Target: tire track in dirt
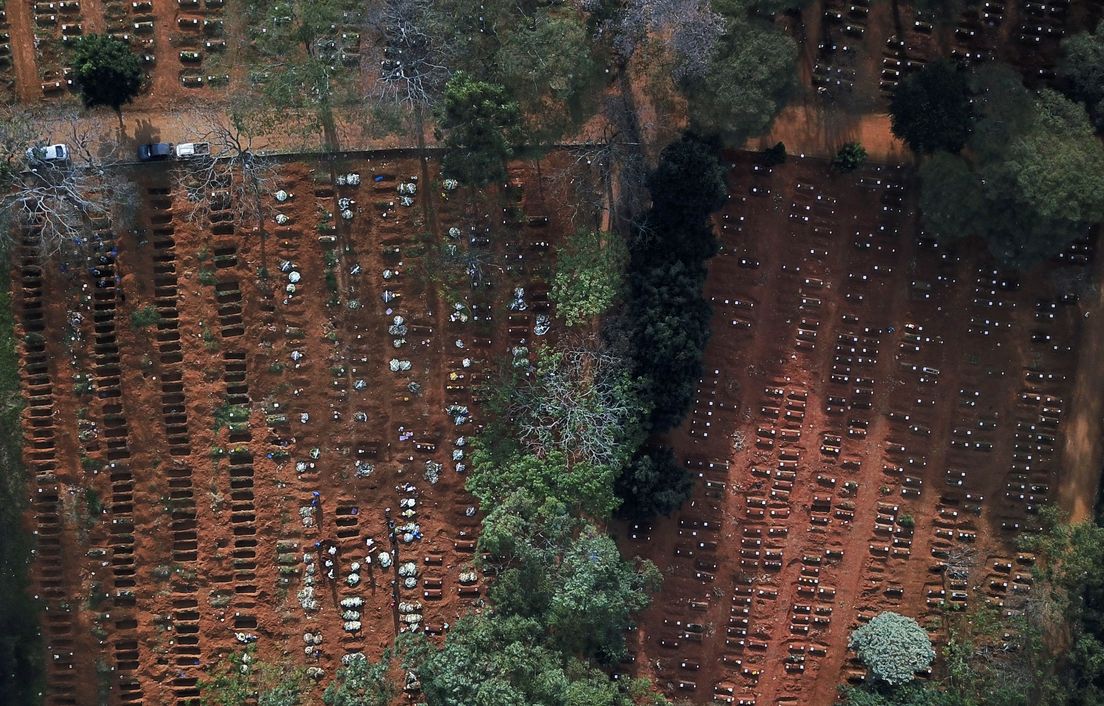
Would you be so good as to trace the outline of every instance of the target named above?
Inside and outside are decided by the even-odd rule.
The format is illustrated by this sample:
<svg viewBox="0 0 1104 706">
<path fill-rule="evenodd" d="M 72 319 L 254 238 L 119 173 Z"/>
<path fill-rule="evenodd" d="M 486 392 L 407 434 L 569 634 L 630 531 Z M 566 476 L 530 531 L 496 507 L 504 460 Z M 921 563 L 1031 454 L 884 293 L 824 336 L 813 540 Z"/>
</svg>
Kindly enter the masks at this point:
<svg viewBox="0 0 1104 706">
<path fill-rule="evenodd" d="M 1091 518 L 1098 494 L 1104 445 L 1102 425 L 1104 418 L 1104 367 L 1100 361 L 1104 359 L 1104 288 L 1098 284 L 1104 282 L 1104 258 L 1097 258 L 1094 277 L 1097 287 L 1085 304 L 1083 333 L 1079 345 L 1080 349 L 1073 388 L 1072 406 L 1061 454 L 1062 473 L 1058 496 L 1060 506 L 1069 512 L 1071 521 L 1078 522 Z"/>
<path fill-rule="evenodd" d="M 13 54 L 18 96 L 21 102 L 30 103 L 42 97 L 35 56 L 35 38 L 33 20 L 31 14 L 31 3 L 20 0 L 6 5 L 13 40 L 11 44 Z"/>
</svg>

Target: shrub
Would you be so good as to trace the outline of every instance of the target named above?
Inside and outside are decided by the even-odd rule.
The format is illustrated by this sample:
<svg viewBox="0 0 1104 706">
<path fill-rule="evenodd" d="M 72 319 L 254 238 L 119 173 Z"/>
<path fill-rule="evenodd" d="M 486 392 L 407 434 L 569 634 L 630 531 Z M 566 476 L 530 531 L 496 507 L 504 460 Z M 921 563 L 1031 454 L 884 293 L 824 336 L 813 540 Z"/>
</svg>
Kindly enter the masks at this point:
<svg viewBox="0 0 1104 706">
<path fill-rule="evenodd" d="M 927 668 L 934 659 L 935 653 L 927 632 L 913 619 L 888 611 L 875 616 L 870 622 L 853 631 L 849 640 L 849 646 L 869 668 L 874 677 L 894 686 L 911 681 L 917 672 Z"/>
<path fill-rule="evenodd" d="M 867 153 L 864 147 L 860 143 L 852 142 L 843 145 L 837 153 L 832 162 L 832 167 L 842 172 L 852 172 L 866 162 Z"/>
</svg>

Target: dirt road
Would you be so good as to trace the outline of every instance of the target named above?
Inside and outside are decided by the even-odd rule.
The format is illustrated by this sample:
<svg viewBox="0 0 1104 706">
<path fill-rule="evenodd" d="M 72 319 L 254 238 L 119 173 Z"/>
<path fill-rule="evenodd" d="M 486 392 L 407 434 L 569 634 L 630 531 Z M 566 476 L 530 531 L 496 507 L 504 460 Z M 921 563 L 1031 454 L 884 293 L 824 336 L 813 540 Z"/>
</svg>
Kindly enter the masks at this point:
<svg viewBox="0 0 1104 706">
<path fill-rule="evenodd" d="M 1083 305 L 1084 326 L 1074 386 L 1071 410 L 1062 451 L 1062 472 L 1059 490 L 1059 501 L 1062 508 L 1070 513 L 1071 521 L 1078 522 L 1091 518 L 1098 490 L 1102 462 L 1104 458 L 1104 440 L 1102 436 L 1104 421 L 1104 367 L 1099 363 L 1104 357 L 1104 288 L 1098 288 L 1086 295 Z M 1095 281 L 1099 282 L 1104 270 L 1104 259 L 1096 263 Z"/>
</svg>

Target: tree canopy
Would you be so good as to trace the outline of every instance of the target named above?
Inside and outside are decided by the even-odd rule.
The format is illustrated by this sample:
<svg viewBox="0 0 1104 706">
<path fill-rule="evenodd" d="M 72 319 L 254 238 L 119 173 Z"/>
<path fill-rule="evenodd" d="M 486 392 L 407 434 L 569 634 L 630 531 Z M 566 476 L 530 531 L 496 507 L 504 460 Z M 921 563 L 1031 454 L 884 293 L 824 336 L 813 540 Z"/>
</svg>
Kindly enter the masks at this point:
<svg viewBox="0 0 1104 706">
<path fill-rule="evenodd" d="M 986 205 L 982 185 L 967 161 L 951 153 L 941 152 L 933 155 L 921 164 L 919 173 L 923 186 L 920 196 L 920 209 L 923 214 L 925 228 L 938 237 L 945 240 L 953 240 L 983 231 Z"/>
<path fill-rule="evenodd" d="M 1043 218 L 1086 223 L 1097 223 L 1104 219 L 1104 149 L 1096 138 L 1083 107 L 1069 101 L 1055 91 L 1045 89 L 1039 92 L 1034 102 L 1034 120 L 1031 128 L 1010 144 L 1003 164 L 1015 185 L 1017 197 L 1029 203 Z"/>
<path fill-rule="evenodd" d="M 701 133 L 720 136 L 727 145 L 740 146 L 749 138 L 764 132 L 784 105 L 794 86 L 794 66 L 798 52 L 795 41 L 773 26 L 755 19 L 748 19 L 745 15 L 726 16 L 725 31 L 703 76 L 683 83 L 692 126 Z"/>
<path fill-rule="evenodd" d="M 444 133 L 444 145 L 446 149 L 443 165 L 445 173 L 467 184 L 482 185 L 504 179 L 506 172 L 506 162 L 512 156 L 519 141 L 522 116 L 518 105 L 501 86 L 478 80 L 463 72 L 457 72 L 446 85 L 444 100 L 439 113 L 439 130 Z"/>
<path fill-rule="evenodd" d="M 679 463 L 670 447 L 664 446 L 659 448 L 646 450 L 638 455 L 617 479 L 616 493 L 623 501 L 618 513 L 634 519 L 646 519 L 659 515 L 668 515 L 676 509 L 689 497 L 692 486 L 692 477 Z"/>
<path fill-rule="evenodd" d="M 139 60 L 126 42 L 107 35 L 90 34 L 80 37 L 75 44 L 70 62 L 85 107 L 108 106 L 117 111 L 138 95 L 143 79 L 143 74 Z"/>
<path fill-rule="evenodd" d="M 688 134 L 662 151 L 659 164 L 648 180 L 653 205 L 631 240 L 628 316 L 636 376 L 642 380 L 644 399 L 651 411 L 649 419 L 654 432 L 678 426 L 691 404 L 709 331 L 710 307 L 702 296 L 706 261 L 718 249 L 709 216 L 728 198 L 723 171 L 717 159 L 718 144 Z"/>
<path fill-rule="evenodd" d="M 903 684 L 912 680 L 917 672 L 927 668 L 936 656 L 927 632 L 913 619 L 887 610 L 879 614 L 865 624 L 854 630 L 849 639 L 849 646 L 870 669 L 873 676 L 893 686 Z"/>
<path fill-rule="evenodd" d="M 895 687 L 889 687 L 878 685 L 860 688 L 848 688 L 842 691 L 843 700 L 848 706 L 965 706 L 963 700 L 955 693 L 941 689 L 930 683 L 910 683 Z"/>
<path fill-rule="evenodd" d="M 1104 221 L 1104 148 L 1096 138 L 1084 108 L 1048 88 L 1032 94 L 1005 70 L 997 68 L 978 73 L 974 80 L 977 123 L 969 142 L 969 156 L 936 155 L 921 167 L 921 206 L 925 228 L 944 240 L 975 235 L 983 237 L 994 255 L 1010 265 L 1025 265 L 1051 255 L 1092 225 Z"/>
<path fill-rule="evenodd" d="M 596 658 L 603 664 L 616 664 L 624 655 L 624 633 L 633 626 L 632 615 L 647 606 L 650 594 L 659 588 L 661 579 L 658 571 L 651 563 L 645 562 L 639 565 L 623 560 L 613 539 L 587 527 L 568 547 L 557 572 L 558 578 L 548 609 L 547 625 L 556 643 L 567 653 Z"/>
<path fill-rule="evenodd" d="M 592 113 L 606 78 L 599 45 L 588 31 L 584 15 L 573 8 L 559 3 L 540 4 L 511 2 L 507 0 L 436 0 L 428 4 L 419 29 L 425 32 L 427 44 L 435 48 L 433 63 L 503 88 L 518 107 L 527 145 L 540 145 L 552 142 L 583 122 Z"/>
<path fill-rule="evenodd" d="M 637 361 L 638 374 L 650 381 L 647 391 L 653 406 L 651 420 L 654 428 L 667 429 L 678 425 L 692 404 L 695 385 L 702 372 L 701 362 L 705 344 L 709 337 L 710 306 L 700 295 L 705 272 L 677 262 L 667 265 L 660 265 L 632 274 L 631 281 L 633 294 L 630 312 L 635 325 L 631 340 L 639 353 Z"/>
<path fill-rule="evenodd" d="M 558 139 L 574 126 L 581 124 L 594 103 L 598 89 L 604 84 L 604 73 L 595 53 L 595 46 L 582 20 L 573 14 L 556 14 L 538 13 L 528 20 L 518 22 L 515 29 L 504 38 L 492 65 L 496 67 L 495 79 L 507 89 L 518 103 L 522 113 L 528 143 L 541 144 Z"/>
<path fill-rule="evenodd" d="M 584 514 L 597 517 L 607 517 L 618 504 L 611 488 L 615 471 L 612 467 L 581 462 L 569 465 L 563 453 L 554 450 L 545 456 L 521 455 L 500 463 L 490 462 L 485 455 L 478 452 L 473 457 L 474 470 L 470 473 L 467 483 L 468 490 L 487 506 L 491 505 L 517 489 L 525 489 L 538 498 L 555 498 Z"/>
<path fill-rule="evenodd" d="M 557 313 L 567 326 L 576 326 L 592 320 L 606 311 L 621 293 L 623 269 L 625 265 L 625 253 L 623 241 L 614 234 L 604 234 L 596 231 L 580 230 L 569 237 L 556 253 L 556 269 L 551 288 L 550 297 L 556 306 Z"/>
<path fill-rule="evenodd" d="M 325 706 L 388 706 L 397 691 L 388 676 L 389 662 L 388 658 L 377 662 L 370 661 L 362 655 L 351 657 L 347 663 L 338 669 L 334 679 L 324 691 L 322 700 Z"/>
<path fill-rule="evenodd" d="M 716 243 L 690 243 L 676 233 L 668 233 L 669 229 L 706 224 L 711 213 L 721 207 L 727 199 L 728 191 L 723 168 L 716 157 L 721 146 L 714 141 L 701 139 L 693 135 L 686 135 L 664 148 L 658 164 L 648 179 L 648 187 L 652 197 L 652 210 L 649 214 L 649 226 L 664 235 L 660 248 L 672 259 L 699 261 L 715 254 Z"/>
<path fill-rule="evenodd" d="M 454 624 L 442 649 L 436 650 L 419 637 L 409 639 L 406 665 L 416 668 L 427 706 L 632 706 L 632 698 L 602 672 L 543 644 L 544 627 L 537 621 L 516 616 L 508 617 L 475 614 L 463 617 Z"/>
<path fill-rule="evenodd" d="M 1064 90 L 1070 98 L 1084 104 L 1097 129 L 1104 127 L 1104 24 L 1099 24 L 1094 32 L 1081 32 L 1062 41 L 1062 52 L 1057 65 L 1057 74 L 1062 79 Z"/>
<path fill-rule="evenodd" d="M 917 153 L 928 154 L 938 151 L 957 153 L 965 146 L 973 125 L 973 113 L 967 77 L 962 69 L 946 60 L 927 63 L 920 71 L 907 75 L 896 88 L 889 103 L 893 133 Z"/>
</svg>

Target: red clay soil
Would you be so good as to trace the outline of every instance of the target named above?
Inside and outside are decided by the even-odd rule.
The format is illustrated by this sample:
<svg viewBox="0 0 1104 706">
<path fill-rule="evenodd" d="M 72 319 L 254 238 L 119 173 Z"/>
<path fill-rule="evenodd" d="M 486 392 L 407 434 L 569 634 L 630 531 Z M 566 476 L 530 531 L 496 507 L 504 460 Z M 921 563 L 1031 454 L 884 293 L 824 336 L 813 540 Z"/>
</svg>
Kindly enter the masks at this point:
<svg viewBox="0 0 1104 706">
<path fill-rule="evenodd" d="M 74 38 L 91 33 L 108 33 L 126 39 L 147 67 L 149 80 L 142 94 L 130 107 L 143 111 L 161 111 L 182 100 L 209 102 L 227 96 L 226 87 L 217 77 L 227 73 L 233 63 L 226 55 L 233 47 L 226 24 L 225 0 L 186 0 L 182 2 L 152 2 L 150 10 L 128 0 L 82 0 L 64 11 L 58 3 L 20 1 L 8 3 L 11 40 L 19 97 L 22 102 L 31 103 L 44 99 L 55 103 L 74 102 L 64 74 L 66 55 L 65 37 Z M 181 82 L 184 75 L 198 76 L 203 80 L 195 88 Z M 183 51 L 199 52 L 199 61 L 184 61 L 179 54 Z M 210 76 L 216 77 L 215 86 L 208 86 Z M 217 47 L 219 41 L 227 41 L 227 48 Z"/>
<path fill-rule="evenodd" d="M 798 17 L 785 17 L 782 23 L 799 44 L 798 66 L 802 91 L 776 119 L 767 135 L 750 140 L 747 148 L 756 150 L 783 140 L 792 155 L 831 156 L 846 142 L 859 141 L 873 158 L 882 162 L 909 162 L 913 157 L 891 133 L 887 103 L 897 80 L 924 63 L 943 57 L 974 64 L 996 59 L 1017 67 L 1031 87 L 1051 81 L 1062 37 L 1094 28 L 1100 18 L 1101 6 L 1090 2 L 1075 2 L 1039 16 L 1036 9 L 1017 2 L 1003 3 L 1004 15 L 979 16 L 977 7 L 966 9 L 955 24 L 928 29 L 907 3 L 899 3 L 900 30 L 893 12 L 894 3 L 869 3 L 869 8 L 840 0 L 824 0 L 808 5 Z M 845 90 L 838 81 L 851 81 L 853 86 Z M 891 40 L 902 40 L 904 47 L 892 46 Z"/>
<path fill-rule="evenodd" d="M 1083 304 L 1085 317 L 1076 376 L 1074 380 L 1071 411 L 1062 447 L 1062 473 L 1059 484 L 1059 503 L 1070 512 L 1070 521 L 1079 522 L 1091 519 L 1099 490 L 1100 470 L 1104 461 L 1104 440 L 1100 429 L 1104 418 L 1104 370 L 1098 363 L 1104 355 L 1104 290 L 1087 293 Z M 1103 258 L 1096 263 L 1094 282 L 1102 281 Z"/>
<path fill-rule="evenodd" d="M 1017 278 L 998 270 L 975 245 L 941 249 L 918 240 L 914 199 L 908 170 L 870 166 L 854 175 L 829 174 L 824 160 L 792 160 L 769 175 L 754 172 L 747 157 L 737 157 L 731 171 L 731 200 L 720 216 L 722 251 L 711 263 L 705 294 L 713 303 L 713 332 L 693 413 L 671 439 L 689 469 L 699 477 L 692 500 L 671 518 L 625 531 L 624 548 L 654 560 L 666 576 L 663 588 L 640 623 L 632 672 L 653 676 L 669 694 L 698 703 L 829 704 L 842 681 L 860 682 L 864 672 L 845 646 L 851 629 L 883 610 L 896 610 L 934 628 L 946 602 L 1017 609 L 1029 587 L 1029 557 L 1017 558 L 1013 545 L 1018 532 L 1035 525 L 1038 508 L 1057 499 L 1062 444 L 1071 411 L 1082 317 L 1080 305 L 1055 303 L 1056 296 L 1088 288 L 1090 266 L 1050 263 Z M 1098 473 L 1099 464 L 1087 458 L 1089 474 Z M 1074 247 L 1092 253 L 1089 239 Z"/>
<path fill-rule="evenodd" d="M 34 476 L 32 521 L 41 539 L 35 589 L 45 602 L 49 704 L 198 704 L 196 681 L 221 655 L 240 647 L 236 632 L 256 636 L 258 657 L 286 666 L 322 667 L 328 681 L 347 652 L 376 655 L 412 623 L 438 634 L 457 616 L 482 605 L 482 578 L 467 579 L 478 520 L 456 467 L 457 438 L 474 434 L 479 416 L 458 426 L 447 405 L 474 405 L 473 391 L 514 345 L 533 344 L 535 317 L 545 308 L 543 255 L 564 229 L 550 184 L 539 186 L 532 170 L 518 167 L 509 186 L 486 195 L 444 190 L 432 164 L 410 207 L 400 205 L 397 187 L 420 173 L 417 159 L 399 158 L 326 163 L 284 165 L 280 185 L 294 196 L 282 204 L 272 201 L 264 239 L 247 225 L 212 227 L 189 217 L 189 204 L 171 194 L 167 172 L 159 166 L 140 172 L 143 194 L 138 231 L 120 235 L 105 262 L 39 268 L 26 250 L 15 297 L 26 337 L 25 362 L 27 461 Z M 390 549 L 388 511 L 398 526 L 398 562 L 416 564 L 414 587 L 393 589 L 397 565 L 384 571 L 377 554 Z M 440 254 L 445 241 L 481 256 L 484 284 L 473 293 L 462 268 Z M 340 599 L 361 599 L 359 631 L 345 631 Z M 315 611 L 301 607 L 309 564 L 313 566 Z M 515 287 L 524 286 L 528 309 L 518 312 L 506 307 Z M 360 186 L 335 186 L 332 175 L 359 173 Z M 422 538 L 406 543 L 401 536 L 408 521 L 418 523 Z M 406 335 L 388 334 L 395 315 L 405 317 Z M 354 199 L 352 220 L 341 219 L 340 198 Z M 436 485 L 426 478 L 429 462 L 442 465 Z M 410 360 L 409 372 L 391 372 L 390 360 Z M 347 584 L 353 562 L 361 562 L 359 585 Z M 424 216 L 435 212 L 441 233 L 430 233 Z M 158 323 L 141 327 L 142 317 L 158 313 Z M 325 560 L 335 561 L 333 581 L 326 577 Z M 454 226 L 463 232 L 452 242 L 445 233 Z M 340 288 L 326 283 L 329 269 Z"/>
<path fill-rule="evenodd" d="M 978 18 L 976 10 L 966 10 L 956 25 L 923 30 L 908 5 L 899 4 L 900 31 L 890 3 L 874 3 L 865 17 L 858 6 L 836 0 L 822 0 L 806 7 L 799 16 L 786 16 L 779 22 L 798 40 L 801 93 L 775 122 L 769 134 L 750 141 L 751 149 L 782 139 L 793 153 L 829 157 L 845 141 L 860 140 L 874 159 L 905 162 L 910 156 L 890 134 L 886 108 L 890 87 L 879 88 L 883 81 L 895 81 L 907 60 L 915 66 L 943 55 L 973 61 L 981 55 L 1018 65 L 1031 85 L 1048 80 L 1063 36 L 1094 27 L 1101 11 L 1097 4 L 1079 0 L 1057 14 L 1037 17 L 1019 3 L 1007 3 L 1003 17 Z M 23 102 L 75 107 L 78 102 L 66 82 L 64 37 L 102 31 L 126 36 L 138 53 L 153 58 L 146 65 L 150 77 L 141 95 L 124 111 L 124 134 L 117 136 L 126 146 L 149 141 L 183 141 L 189 137 L 189 114 L 196 106 L 211 107 L 252 90 L 247 30 L 222 0 L 192 0 L 152 3 L 152 10 L 137 9 L 128 0 L 81 0 L 77 8 L 63 12 L 57 6 L 26 0 L 8 3 L 7 27 L 0 28 L 10 34 L 11 67 L 0 69 L 0 97 L 7 90 Z M 642 65 L 633 84 L 645 136 L 661 137 L 681 122 L 675 117 L 656 120 L 645 88 L 647 67 Z M 340 144 L 350 148 L 381 144 L 365 127 L 365 116 L 345 115 L 350 109 L 338 110 Z M 317 150 L 318 136 L 292 136 L 287 121 L 269 141 L 273 148 L 292 148 L 291 141 Z M 854 80 L 854 89 L 826 94 L 814 78 L 815 73 Z M 350 81 L 369 85 L 376 64 L 365 56 Z M 364 26 L 339 26 L 339 32 L 368 34 Z M 900 52 L 886 43 L 892 36 L 905 41 Z M 196 52 L 198 59 L 181 60 L 181 51 Z M 837 46 L 834 52 L 825 52 L 820 45 Z M 844 14 L 840 21 L 828 18 L 836 12 Z"/>
</svg>

